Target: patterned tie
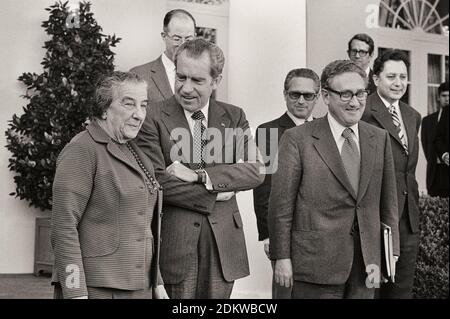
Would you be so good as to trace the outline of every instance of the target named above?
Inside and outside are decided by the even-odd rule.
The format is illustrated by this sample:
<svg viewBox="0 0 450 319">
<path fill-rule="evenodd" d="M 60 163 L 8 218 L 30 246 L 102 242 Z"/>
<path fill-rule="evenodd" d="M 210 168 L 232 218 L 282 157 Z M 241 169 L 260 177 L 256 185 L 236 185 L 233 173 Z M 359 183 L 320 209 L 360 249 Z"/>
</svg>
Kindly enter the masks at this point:
<svg viewBox="0 0 450 319">
<path fill-rule="evenodd" d="M 193 152 L 194 160 L 193 162 L 197 164 L 198 169 L 202 169 L 205 167 L 204 154 L 204 150 L 207 140 L 202 138 L 204 133 L 206 129 L 202 122 L 205 118 L 204 114 L 200 111 L 197 111 L 192 114 L 192 118 L 195 122 L 194 126 L 193 143 Z"/>
<path fill-rule="evenodd" d="M 355 191 L 355 194 L 358 194 L 359 181 L 360 175 L 360 155 L 356 143 L 352 137 L 353 133 L 352 129 L 347 128 L 343 131 L 342 135 L 345 139 L 341 152 L 341 156 L 347 175 L 352 186 Z"/>
<path fill-rule="evenodd" d="M 397 131 L 397 133 L 401 141 L 406 153 L 408 154 L 408 148 L 405 135 L 404 135 L 401 124 L 400 119 L 394 105 L 390 105 L 389 107 L 389 111 L 392 117 L 393 123 Z"/>
</svg>

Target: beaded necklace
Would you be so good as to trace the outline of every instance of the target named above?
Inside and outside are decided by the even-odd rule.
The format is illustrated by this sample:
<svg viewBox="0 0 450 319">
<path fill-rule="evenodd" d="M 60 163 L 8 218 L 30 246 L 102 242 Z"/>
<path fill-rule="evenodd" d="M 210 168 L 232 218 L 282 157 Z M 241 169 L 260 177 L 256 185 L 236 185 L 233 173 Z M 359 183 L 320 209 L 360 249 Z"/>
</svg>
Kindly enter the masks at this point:
<svg viewBox="0 0 450 319">
<path fill-rule="evenodd" d="M 126 145 L 134 157 L 138 165 L 144 173 L 147 178 L 146 180 L 145 178 L 145 183 L 148 189 L 151 194 L 155 194 L 159 187 L 155 179 L 154 178 L 146 168 L 135 151 L 128 142 Z"/>
</svg>

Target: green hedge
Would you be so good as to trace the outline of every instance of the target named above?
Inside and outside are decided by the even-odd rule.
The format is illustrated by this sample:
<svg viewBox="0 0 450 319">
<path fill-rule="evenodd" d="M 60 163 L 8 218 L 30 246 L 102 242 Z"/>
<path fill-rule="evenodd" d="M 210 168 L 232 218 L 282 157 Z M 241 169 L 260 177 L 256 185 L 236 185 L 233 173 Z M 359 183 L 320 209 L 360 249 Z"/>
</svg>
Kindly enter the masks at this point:
<svg viewBox="0 0 450 319">
<path fill-rule="evenodd" d="M 419 250 L 415 278 L 414 290 L 413 290 L 415 298 L 426 299 L 436 299 L 449 298 L 449 202 L 448 198 L 421 196 L 419 203 L 420 211 L 420 226 L 421 228 Z"/>
</svg>

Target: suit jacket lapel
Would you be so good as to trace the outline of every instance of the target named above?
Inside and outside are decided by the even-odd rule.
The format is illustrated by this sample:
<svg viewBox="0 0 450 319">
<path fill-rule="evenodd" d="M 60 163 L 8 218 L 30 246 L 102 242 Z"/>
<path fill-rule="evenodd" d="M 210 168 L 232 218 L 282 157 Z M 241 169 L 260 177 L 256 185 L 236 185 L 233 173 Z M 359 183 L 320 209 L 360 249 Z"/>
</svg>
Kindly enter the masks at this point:
<svg viewBox="0 0 450 319">
<path fill-rule="evenodd" d="M 326 116 L 322 118 L 314 121 L 317 123 L 312 135 L 317 140 L 314 142 L 314 146 L 325 163 L 329 168 L 338 180 L 352 196 L 356 201 L 356 195 L 348 179 L 347 174 L 343 165 L 341 157 L 333 136 Z"/>
<path fill-rule="evenodd" d="M 406 132 L 408 141 L 408 153 L 411 154 L 414 152 L 415 140 L 415 123 L 412 111 L 408 108 L 406 104 L 400 101 L 399 106 Z"/>
<path fill-rule="evenodd" d="M 361 200 L 365 193 L 369 183 L 373 170 L 373 166 L 374 158 L 373 154 L 375 147 L 373 136 L 374 136 L 370 131 L 366 125 L 361 125 L 364 123 L 359 123 L 359 142 L 361 157 L 361 162 L 360 177 L 358 194 L 357 199 L 358 203 Z"/>
<path fill-rule="evenodd" d="M 279 119 L 279 127 L 281 128 L 285 128 L 285 129 L 294 127 L 296 126 L 292 119 L 289 116 L 286 111 Z"/>
<path fill-rule="evenodd" d="M 372 113 L 374 118 L 378 121 L 381 126 L 388 131 L 391 136 L 401 145 L 403 145 L 398 135 L 397 130 L 393 123 L 392 117 L 388 110 L 376 92 L 373 96 L 373 102 L 371 106 Z"/>
<path fill-rule="evenodd" d="M 152 66 L 151 70 L 151 77 L 155 85 L 164 97 L 166 99 L 170 98 L 173 94 L 164 66 L 162 62 L 162 56 L 160 56 L 157 60 Z"/>
<path fill-rule="evenodd" d="M 181 151 L 181 153 L 184 159 L 182 162 L 186 164 L 191 168 L 193 168 L 193 164 L 191 162 L 191 156 L 186 156 L 192 152 L 192 143 L 193 139 L 188 122 L 187 121 L 182 107 L 178 103 L 174 97 L 173 97 L 167 101 L 163 107 L 162 114 L 162 121 L 166 127 L 169 135 L 175 130 L 183 130 L 183 134 L 181 140 L 173 141 L 172 147 L 176 145 Z"/>
<path fill-rule="evenodd" d="M 210 99 L 208 114 L 208 129 L 212 128 L 217 129 L 220 133 L 219 137 L 213 137 L 216 138 L 220 138 L 221 142 L 220 150 L 218 148 L 218 144 L 214 143 L 214 158 L 217 158 L 218 160 L 222 160 L 223 156 L 224 147 L 228 137 L 226 133 L 231 133 L 231 129 L 227 132 L 225 129 L 230 127 L 230 119 L 226 115 L 226 113 L 222 106 L 220 106 L 214 99 Z M 212 162 L 215 160 L 211 160 L 207 162 Z M 233 145 L 232 143 L 230 144 L 227 143 L 227 145 Z M 208 157 L 208 150 L 207 155 Z"/>
</svg>

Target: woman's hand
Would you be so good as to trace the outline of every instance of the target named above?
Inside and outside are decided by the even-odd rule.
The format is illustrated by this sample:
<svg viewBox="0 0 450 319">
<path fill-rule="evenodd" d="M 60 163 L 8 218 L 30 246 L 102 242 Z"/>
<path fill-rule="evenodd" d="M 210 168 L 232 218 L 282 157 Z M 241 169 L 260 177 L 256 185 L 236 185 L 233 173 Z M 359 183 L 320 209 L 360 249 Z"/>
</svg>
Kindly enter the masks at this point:
<svg viewBox="0 0 450 319">
<path fill-rule="evenodd" d="M 157 287 L 153 288 L 154 294 L 156 299 L 170 299 L 163 285 L 158 285 Z"/>
</svg>

